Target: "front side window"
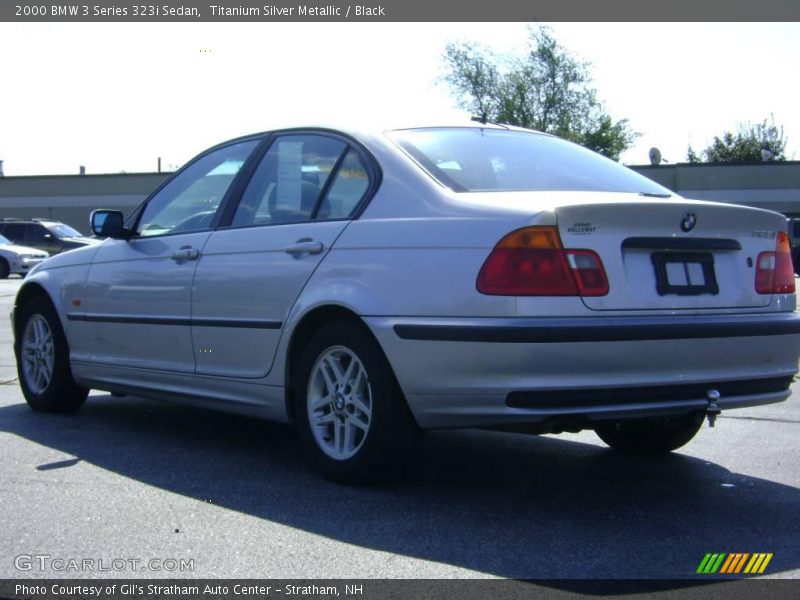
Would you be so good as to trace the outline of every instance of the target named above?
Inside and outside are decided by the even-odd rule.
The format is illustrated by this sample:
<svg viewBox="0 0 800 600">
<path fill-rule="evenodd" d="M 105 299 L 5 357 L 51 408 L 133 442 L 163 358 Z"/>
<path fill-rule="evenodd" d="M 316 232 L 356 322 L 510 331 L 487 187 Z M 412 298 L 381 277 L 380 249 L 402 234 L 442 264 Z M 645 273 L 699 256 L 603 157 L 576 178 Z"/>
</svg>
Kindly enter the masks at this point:
<svg viewBox="0 0 800 600">
<path fill-rule="evenodd" d="M 30 225 L 27 238 L 29 242 L 36 243 L 41 243 L 49 241 L 53 238 L 52 234 L 43 226 L 38 224 Z"/>
<path fill-rule="evenodd" d="M 61 223 L 48 225 L 48 230 L 55 235 L 60 238 L 71 237 L 82 237 L 82 234 L 73 228 L 68 225 Z"/>
<path fill-rule="evenodd" d="M 437 180 L 457 192 L 516 191 L 597 191 L 643 193 L 668 196 L 671 192 L 643 176 L 590 150 L 553 136 L 531 132 L 476 127 L 472 128 L 441 128 L 398 130 L 390 133 L 391 138 Z"/>
<path fill-rule="evenodd" d="M 333 138 L 317 135 L 286 135 L 276 139 L 261 161 L 246 189 L 232 221 L 234 227 L 308 221 L 314 217 L 318 201 L 328 179 L 346 147 L 346 143 Z"/>
<path fill-rule="evenodd" d="M 249 140 L 220 148 L 201 157 L 174 178 L 151 199 L 145 207 L 137 228 L 138 234 L 143 237 L 205 230 L 209 228 L 216 212 L 229 187 L 241 167 L 261 140 Z"/>
</svg>

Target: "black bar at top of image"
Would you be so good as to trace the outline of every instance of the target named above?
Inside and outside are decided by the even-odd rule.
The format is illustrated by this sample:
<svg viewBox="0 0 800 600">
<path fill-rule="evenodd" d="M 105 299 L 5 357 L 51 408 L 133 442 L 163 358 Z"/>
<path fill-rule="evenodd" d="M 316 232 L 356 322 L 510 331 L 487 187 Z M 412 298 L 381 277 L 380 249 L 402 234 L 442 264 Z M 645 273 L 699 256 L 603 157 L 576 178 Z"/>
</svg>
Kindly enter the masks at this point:
<svg viewBox="0 0 800 600">
<path fill-rule="evenodd" d="M 0 0 L 0 22 L 322 22 L 515 22 L 594 21 L 598 22 L 683 21 L 729 22 L 734 21 L 800 21 L 800 3 L 795 0 L 674 0 L 655 1 L 637 0 L 397 0 L 323 0 L 308 2 L 301 0 L 162 0 L 151 4 L 140 0 Z"/>
<path fill-rule="evenodd" d="M 599 579 L 591 580 L 502 580 L 340 579 L 275 580 L 253 579 L 50 579 L 0 579 L 0 600 L 85 600 L 93 598 L 100 600 L 270 600 L 290 598 L 297 600 L 317 600 L 338 598 L 342 600 L 471 600 L 572 600 L 579 598 L 642 600 L 660 599 L 671 600 L 766 600 L 796 598 L 800 589 L 800 580 L 729 578 L 702 576 L 692 578 L 661 580 L 632 579 L 622 580 Z M 78 593 L 63 593 L 72 588 L 83 590 Z M 29 592 L 36 588 L 46 590 L 43 594 Z M 329 592 L 331 588 L 339 591 L 338 595 Z"/>
</svg>

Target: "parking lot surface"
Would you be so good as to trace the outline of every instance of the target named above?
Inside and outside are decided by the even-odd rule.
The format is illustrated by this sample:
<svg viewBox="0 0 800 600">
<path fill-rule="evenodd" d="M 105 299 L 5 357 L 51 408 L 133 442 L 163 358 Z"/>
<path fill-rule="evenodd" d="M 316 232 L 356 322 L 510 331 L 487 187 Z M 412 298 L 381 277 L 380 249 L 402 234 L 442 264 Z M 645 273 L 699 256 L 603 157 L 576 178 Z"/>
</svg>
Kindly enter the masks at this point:
<svg viewBox="0 0 800 600">
<path fill-rule="evenodd" d="M 699 563 L 708 552 L 773 552 L 765 576 L 797 579 L 800 572 L 800 392 L 782 404 L 724 413 L 714 429 L 704 428 L 688 446 L 665 457 L 625 457 L 608 450 L 591 432 L 556 436 L 531 436 L 478 431 L 430 432 L 407 472 L 392 483 L 362 488 L 340 486 L 321 479 L 303 459 L 294 430 L 285 426 L 165 403 L 93 392 L 80 414 L 67 416 L 33 413 L 24 402 L 17 383 L 8 315 L 21 279 L 0 280 L 0 571 L 0 577 L 453 578 L 694 578 Z M 54 571 L 55 559 L 88 561 L 80 571 Z"/>
</svg>

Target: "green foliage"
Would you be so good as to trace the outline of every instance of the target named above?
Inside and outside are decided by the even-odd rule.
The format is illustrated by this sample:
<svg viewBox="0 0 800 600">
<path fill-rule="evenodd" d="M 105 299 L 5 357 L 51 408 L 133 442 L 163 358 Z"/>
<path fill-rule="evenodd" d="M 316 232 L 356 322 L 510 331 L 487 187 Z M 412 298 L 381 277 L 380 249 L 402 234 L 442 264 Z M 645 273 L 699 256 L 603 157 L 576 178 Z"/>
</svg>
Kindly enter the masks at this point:
<svg viewBox="0 0 800 600">
<path fill-rule="evenodd" d="M 785 153 L 786 141 L 783 128 L 775 125 L 774 116 L 771 115 L 769 121 L 765 119 L 760 123 L 753 124 L 749 122 L 738 125 L 735 133 L 728 131 L 723 133 L 722 137 L 715 136 L 712 143 L 698 154 L 689 146 L 687 153 L 687 161 L 691 163 L 754 163 L 763 161 L 762 150 L 768 151 L 772 156 L 767 160 L 778 161 L 786 160 Z"/>
<path fill-rule="evenodd" d="M 702 162 L 701 157 L 695 152 L 693 148 L 689 144 L 687 151 L 687 162 L 692 163 L 698 163 Z"/>
<path fill-rule="evenodd" d="M 618 161 L 621 153 L 632 145 L 638 134 L 630 129 L 627 119 L 615 121 L 605 110 L 597 95 L 590 76 L 588 63 L 577 58 L 559 44 L 547 27 L 529 28 L 530 37 L 527 52 L 521 56 L 499 57 L 485 47 L 465 42 L 448 44 L 443 58 L 446 70 L 443 78 L 461 107 L 489 121 L 524 127 L 554 134 L 576 142 Z"/>
</svg>

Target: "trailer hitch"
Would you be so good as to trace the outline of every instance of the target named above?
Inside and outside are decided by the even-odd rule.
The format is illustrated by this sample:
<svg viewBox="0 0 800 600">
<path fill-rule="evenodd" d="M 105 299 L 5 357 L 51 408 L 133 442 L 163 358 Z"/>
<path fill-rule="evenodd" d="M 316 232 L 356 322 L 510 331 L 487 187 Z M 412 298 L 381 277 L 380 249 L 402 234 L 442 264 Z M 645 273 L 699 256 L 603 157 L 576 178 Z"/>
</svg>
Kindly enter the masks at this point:
<svg viewBox="0 0 800 600">
<path fill-rule="evenodd" d="M 718 403 L 720 396 L 719 390 L 711 389 L 707 391 L 707 401 L 706 416 L 708 420 L 709 427 L 713 428 L 717 417 L 721 412 Z"/>
</svg>

